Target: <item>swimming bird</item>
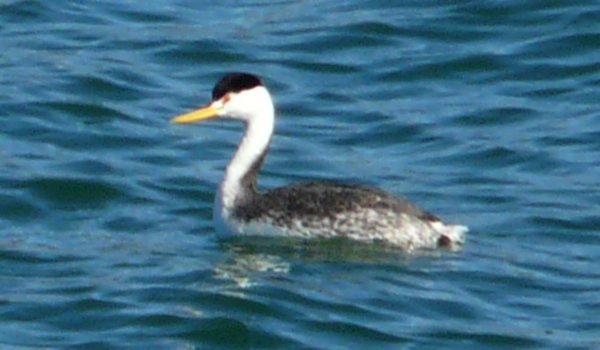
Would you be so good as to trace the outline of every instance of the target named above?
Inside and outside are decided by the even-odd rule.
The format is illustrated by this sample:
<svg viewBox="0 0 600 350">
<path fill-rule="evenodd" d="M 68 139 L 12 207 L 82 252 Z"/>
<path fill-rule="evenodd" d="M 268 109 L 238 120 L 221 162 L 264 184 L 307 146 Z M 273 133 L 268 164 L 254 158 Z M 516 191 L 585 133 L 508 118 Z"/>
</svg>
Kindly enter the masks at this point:
<svg viewBox="0 0 600 350">
<path fill-rule="evenodd" d="M 228 73 L 213 88 L 211 101 L 202 108 L 173 118 L 172 122 L 181 124 L 196 122 L 218 117 L 245 122 L 245 132 L 235 154 L 226 168 L 224 178 L 216 194 L 213 215 L 216 230 L 219 235 L 276 236 L 309 238 L 318 237 L 342 237 L 367 242 L 382 241 L 408 251 L 422 248 L 455 247 L 463 243 L 465 234 L 468 230 L 466 226 L 445 224 L 436 216 L 399 197 L 394 196 L 379 189 L 361 185 L 332 182 L 307 182 L 260 192 L 257 185 L 257 176 L 267 154 L 274 129 L 275 109 L 271 95 L 259 77 L 248 73 Z"/>
</svg>

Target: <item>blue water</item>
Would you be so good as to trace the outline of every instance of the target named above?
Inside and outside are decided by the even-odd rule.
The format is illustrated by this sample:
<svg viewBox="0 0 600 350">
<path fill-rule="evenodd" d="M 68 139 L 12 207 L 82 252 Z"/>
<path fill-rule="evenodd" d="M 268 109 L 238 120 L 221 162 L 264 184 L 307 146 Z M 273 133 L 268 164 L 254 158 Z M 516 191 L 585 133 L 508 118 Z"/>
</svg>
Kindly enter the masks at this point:
<svg viewBox="0 0 600 350">
<path fill-rule="evenodd" d="M 356 349 L 408 348 L 481 349 L 600 349 L 600 165 L 600 4 L 596 1 L 402 1 L 249 1 L 204 3 L 189 1 L 109 1 L 99 2 L 0 0 L 0 344 L 0 348 L 165 349 L 263 348 Z M 389 248 L 342 241 L 308 242 L 263 241 L 221 242 L 215 238 L 211 219 L 214 194 L 225 166 L 239 140 L 243 126 L 224 122 L 185 126 L 169 124 L 170 117 L 206 103 L 215 82 L 225 71 L 250 71 L 262 76 L 276 98 L 278 118 L 275 136 L 259 182 L 264 189 L 308 179 L 337 179 L 370 184 L 405 196 L 448 221 L 468 225 L 471 230 L 463 250 L 407 255 Z"/>
</svg>

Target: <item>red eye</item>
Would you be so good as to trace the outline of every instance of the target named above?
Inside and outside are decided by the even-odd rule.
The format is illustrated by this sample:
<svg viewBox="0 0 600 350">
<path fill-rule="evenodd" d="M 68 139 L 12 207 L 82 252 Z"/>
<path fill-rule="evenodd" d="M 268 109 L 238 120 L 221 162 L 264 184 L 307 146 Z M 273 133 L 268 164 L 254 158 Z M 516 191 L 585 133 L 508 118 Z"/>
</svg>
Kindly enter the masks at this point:
<svg viewBox="0 0 600 350">
<path fill-rule="evenodd" d="M 223 99 L 221 99 L 223 104 L 227 103 L 231 98 L 229 94 L 226 94 L 226 95 L 221 98 Z"/>
</svg>

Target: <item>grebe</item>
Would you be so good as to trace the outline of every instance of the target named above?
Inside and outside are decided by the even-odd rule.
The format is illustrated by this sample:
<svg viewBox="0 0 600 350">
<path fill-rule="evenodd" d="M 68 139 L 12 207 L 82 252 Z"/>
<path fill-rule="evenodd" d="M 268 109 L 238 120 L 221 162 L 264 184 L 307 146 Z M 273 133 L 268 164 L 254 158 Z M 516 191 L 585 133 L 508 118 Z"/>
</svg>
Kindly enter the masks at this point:
<svg viewBox="0 0 600 350">
<path fill-rule="evenodd" d="M 213 88 L 211 101 L 201 109 L 175 117 L 173 123 L 190 123 L 217 117 L 239 120 L 245 123 L 245 133 L 235 154 L 226 169 L 224 177 L 216 195 L 213 216 L 217 233 L 221 235 L 280 236 L 309 238 L 314 237 L 342 237 L 367 242 L 382 241 L 408 251 L 421 248 L 454 247 L 463 243 L 465 234 L 468 230 L 466 226 L 446 224 L 437 217 L 405 200 L 368 186 L 330 182 L 308 182 L 274 189 L 263 193 L 259 192 L 257 185 L 257 175 L 266 156 L 274 128 L 274 105 L 269 92 L 257 76 L 246 73 L 231 73 L 224 76 Z"/>
</svg>

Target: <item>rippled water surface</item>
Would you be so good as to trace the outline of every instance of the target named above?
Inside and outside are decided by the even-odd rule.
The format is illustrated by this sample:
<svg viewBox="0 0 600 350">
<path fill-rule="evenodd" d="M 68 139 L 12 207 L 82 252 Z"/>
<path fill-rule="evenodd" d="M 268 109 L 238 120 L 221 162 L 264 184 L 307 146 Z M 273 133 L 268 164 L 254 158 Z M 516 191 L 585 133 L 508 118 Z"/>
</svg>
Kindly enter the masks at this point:
<svg viewBox="0 0 600 350">
<path fill-rule="evenodd" d="M 0 343 L 0 348 L 117 348 L 148 349 L 279 348 L 344 349 L 349 348 L 600 349 L 600 4 L 596 1 L 228 1 L 199 3 L 195 1 L 40 1 L 0 0 Z M 336 179 L 371 184 L 405 196 L 449 221 L 467 224 L 471 229 L 464 249 L 407 256 L 390 248 L 342 241 L 292 242 L 270 240 L 221 242 L 215 238 L 211 217 L 214 192 L 225 166 L 240 137 L 243 126 L 225 122 L 186 126 L 169 124 L 170 117 L 205 103 L 216 80 L 226 71 L 252 71 L 262 76 L 276 98 L 278 126 L 260 181 L 263 189 L 307 179 Z"/>
</svg>

